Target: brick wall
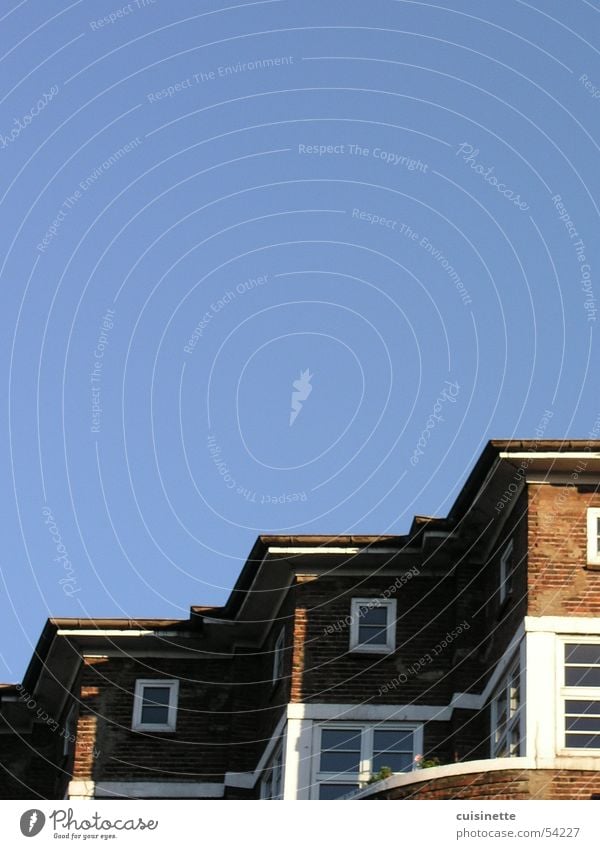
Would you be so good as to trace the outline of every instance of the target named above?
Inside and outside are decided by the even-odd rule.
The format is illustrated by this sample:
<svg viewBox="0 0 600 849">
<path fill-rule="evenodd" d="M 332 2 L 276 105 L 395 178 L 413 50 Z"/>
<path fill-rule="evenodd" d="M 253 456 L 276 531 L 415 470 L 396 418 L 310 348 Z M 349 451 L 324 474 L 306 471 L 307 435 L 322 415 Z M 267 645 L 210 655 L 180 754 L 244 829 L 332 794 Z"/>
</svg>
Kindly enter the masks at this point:
<svg viewBox="0 0 600 849">
<path fill-rule="evenodd" d="M 568 770 L 513 770 L 509 769 L 446 777 L 421 781 L 404 786 L 382 791 L 365 798 L 380 800 L 448 800 L 453 799 L 492 800 L 544 799 L 557 800 L 590 799 L 592 793 L 600 793 L 600 772 Z M 465 822 L 465 829 L 470 826 Z"/>
<path fill-rule="evenodd" d="M 527 494 L 525 490 L 519 497 L 495 543 L 484 573 L 483 589 L 485 608 L 480 632 L 483 646 L 484 683 L 498 660 L 504 653 L 527 612 L 528 528 L 528 509 Z M 501 603 L 499 587 L 501 557 L 511 539 L 513 544 L 512 562 L 514 570 L 512 576 L 510 592 L 505 600 Z M 482 690 L 480 681 L 474 689 Z"/>
<path fill-rule="evenodd" d="M 587 570 L 587 542 L 586 507 L 600 507 L 600 494 L 583 487 L 529 484 L 529 603 L 528 614 L 534 616 L 600 616 L 600 572 Z"/>
<path fill-rule="evenodd" d="M 414 577 L 390 596 L 397 600 L 396 652 L 389 655 L 349 652 L 351 600 L 356 597 L 381 598 L 385 590 L 394 582 L 395 576 L 360 578 L 326 576 L 297 586 L 296 649 L 292 699 L 327 703 L 346 702 L 390 704 L 405 703 L 447 704 L 452 693 L 452 679 L 447 673 L 451 669 L 453 651 L 458 642 L 436 654 L 435 649 L 455 625 L 454 596 L 454 579 L 451 573 L 437 577 Z"/>
<path fill-rule="evenodd" d="M 86 659 L 80 683 L 80 701 L 73 778 L 79 780 L 92 779 L 97 781 L 160 780 L 204 782 L 222 782 L 226 771 L 242 772 L 253 771 L 288 702 L 292 661 L 292 616 L 285 611 L 270 630 L 262 650 L 240 649 L 232 657 L 219 659 L 134 658 L 130 656 Z M 175 678 L 179 680 L 179 691 L 176 732 L 134 732 L 131 727 L 135 685 L 137 678 Z M 282 679 L 274 685 L 272 680 L 274 643 L 284 624 L 287 647 L 284 652 Z"/>
<path fill-rule="evenodd" d="M 230 690 L 222 683 L 231 680 L 231 661 L 211 660 L 194 661 L 180 659 L 115 657 L 107 659 L 87 659 L 82 676 L 80 696 L 81 701 L 73 775 L 73 779 L 122 780 L 222 781 L 240 732 L 233 730 L 234 722 L 240 723 L 240 717 L 232 715 Z M 134 691 L 136 678 L 162 678 L 179 678 L 179 701 L 176 733 L 151 733 L 131 730 Z"/>
</svg>

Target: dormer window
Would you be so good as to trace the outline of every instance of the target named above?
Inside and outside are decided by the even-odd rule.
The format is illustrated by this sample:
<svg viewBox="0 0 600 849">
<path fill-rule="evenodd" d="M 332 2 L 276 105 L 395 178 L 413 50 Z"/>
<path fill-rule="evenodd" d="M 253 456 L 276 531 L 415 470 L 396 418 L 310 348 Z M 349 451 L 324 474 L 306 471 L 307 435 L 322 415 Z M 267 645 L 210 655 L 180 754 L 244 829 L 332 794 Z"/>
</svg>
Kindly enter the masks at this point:
<svg viewBox="0 0 600 849">
<path fill-rule="evenodd" d="M 350 648 L 352 652 L 392 653 L 395 649 L 396 613 L 396 601 L 377 598 L 354 598 L 351 603 Z"/>
<path fill-rule="evenodd" d="M 588 508 L 587 513 L 587 561 L 588 565 L 596 566 L 600 568 L 600 508 Z"/>
<path fill-rule="evenodd" d="M 176 728 L 176 721 L 179 681 L 174 679 L 138 679 L 135 683 L 134 704 L 132 724 L 132 730 L 149 731 L 174 732 Z"/>
</svg>

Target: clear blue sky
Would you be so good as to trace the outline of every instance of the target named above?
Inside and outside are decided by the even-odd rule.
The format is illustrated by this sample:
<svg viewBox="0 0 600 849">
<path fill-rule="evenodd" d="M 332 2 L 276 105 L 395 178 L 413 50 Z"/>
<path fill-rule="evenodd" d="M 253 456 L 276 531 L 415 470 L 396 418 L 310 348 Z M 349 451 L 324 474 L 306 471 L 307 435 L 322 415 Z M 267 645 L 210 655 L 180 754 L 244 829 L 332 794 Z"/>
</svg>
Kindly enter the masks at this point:
<svg viewBox="0 0 600 849">
<path fill-rule="evenodd" d="M 541 422 L 545 437 L 587 437 L 599 412 L 597 343 L 600 72 L 600 4 L 595 0 L 419 3 L 400 0 L 279 0 L 225 4 L 216 2 L 5 0 L 0 4 L 1 361 L 2 367 L 0 680 L 19 681 L 46 616 L 186 616 L 190 604 L 223 603 L 258 533 L 404 533 L 414 513 L 444 515 L 487 439 L 534 436 Z"/>
</svg>

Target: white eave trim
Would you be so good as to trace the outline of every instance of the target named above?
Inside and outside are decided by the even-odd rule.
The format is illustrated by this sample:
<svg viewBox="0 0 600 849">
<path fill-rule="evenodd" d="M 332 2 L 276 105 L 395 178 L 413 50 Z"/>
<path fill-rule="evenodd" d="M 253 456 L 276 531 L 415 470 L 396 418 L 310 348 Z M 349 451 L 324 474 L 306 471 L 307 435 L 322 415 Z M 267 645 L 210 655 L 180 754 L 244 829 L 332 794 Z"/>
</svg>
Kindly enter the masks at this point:
<svg viewBox="0 0 600 849">
<path fill-rule="evenodd" d="M 571 459 L 588 459 L 593 458 L 600 459 L 600 453 L 589 451 L 563 451 L 559 452 L 519 451 L 513 452 L 511 451 L 499 452 L 499 458 L 504 459 L 519 460 L 531 458 L 546 460 Z"/>
<path fill-rule="evenodd" d="M 312 703 L 289 703 L 288 708 L 288 720 L 304 720 L 369 721 L 383 721 L 410 722 L 431 720 L 444 721 L 450 719 L 452 708 L 448 705 L 404 705 L 336 704 Z"/>
<path fill-rule="evenodd" d="M 572 616 L 568 617 L 552 616 L 545 616 L 537 617 L 525 616 L 525 632 L 548 632 L 558 634 L 587 634 L 596 635 L 600 634 L 600 617 L 586 617 Z"/>
<path fill-rule="evenodd" d="M 357 554 L 364 550 L 364 548 L 356 547 L 283 547 L 273 546 L 268 549 L 268 554 L 281 555 L 318 554 Z M 369 549 L 369 553 L 373 553 L 374 551 L 386 553 L 389 550 L 373 549 Z"/>
<path fill-rule="evenodd" d="M 124 630 L 118 629 L 95 629 L 62 629 L 58 630 L 56 636 L 63 637 L 97 637 L 95 636 L 120 638 L 127 637 L 133 637 L 138 638 L 151 636 L 163 638 L 187 638 L 191 636 L 198 636 L 192 632 L 176 631 L 137 630 L 129 629 Z"/>
<path fill-rule="evenodd" d="M 94 798 L 112 797 L 135 798 L 142 799 L 151 797 L 156 798 L 223 798 L 225 787 L 224 783 L 200 782 L 138 781 L 102 781 L 96 783 L 94 789 Z"/>
</svg>

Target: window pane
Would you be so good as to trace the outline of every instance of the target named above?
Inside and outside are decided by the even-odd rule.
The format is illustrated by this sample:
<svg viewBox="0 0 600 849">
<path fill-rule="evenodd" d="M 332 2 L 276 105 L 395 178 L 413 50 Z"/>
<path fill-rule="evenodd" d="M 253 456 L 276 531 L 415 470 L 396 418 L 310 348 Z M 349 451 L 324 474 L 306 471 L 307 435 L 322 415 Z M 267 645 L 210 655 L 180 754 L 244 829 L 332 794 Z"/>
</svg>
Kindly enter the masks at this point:
<svg viewBox="0 0 600 849">
<path fill-rule="evenodd" d="M 412 766 L 412 752 L 397 753 L 388 751 L 386 752 L 374 754 L 372 766 L 373 773 L 378 773 L 384 766 L 389 767 L 394 772 L 400 772 L 410 770 Z"/>
<path fill-rule="evenodd" d="M 386 625 L 387 621 L 388 608 L 386 607 L 376 606 L 372 607 L 365 605 L 359 605 L 359 615 L 360 623 L 366 625 L 376 626 Z"/>
<path fill-rule="evenodd" d="M 360 741 L 361 733 L 360 729 L 353 728 L 351 729 L 323 729 L 321 733 L 321 746 L 322 750 L 339 749 L 349 750 L 358 752 L 360 749 Z"/>
<path fill-rule="evenodd" d="M 499 743 L 496 748 L 496 757 L 505 757 L 509 755 L 508 746 L 508 740 L 505 735 Z"/>
<path fill-rule="evenodd" d="M 566 746 L 572 748 L 591 748 L 596 749 L 600 748 L 600 734 L 578 734 L 568 733 L 566 736 Z"/>
<path fill-rule="evenodd" d="M 323 751 L 321 754 L 320 767 L 320 771 L 325 772 L 339 773 L 346 772 L 359 772 L 360 753 L 356 752 L 337 751 Z"/>
<path fill-rule="evenodd" d="M 567 663 L 588 664 L 600 664 L 600 645 L 586 644 L 567 644 L 565 647 L 565 659 Z"/>
<path fill-rule="evenodd" d="M 358 642 L 362 645 L 385 645 L 387 642 L 387 629 L 378 627 L 366 626 L 362 625 L 359 628 L 359 635 Z"/>
<path fill-rule="evenodd" d="M 600 717 L 592 717 L 567 717 L 566 722 L 566 731 L 586 731 L 600 733 Z"/>
<path fill-rule="evenodd" d="M 333 800 L 341 798 L 341 797 L 358 789 L 358 784 L 344 784 L 322 783 L 319 786 L 319 800 Z"/>
<path fill-rule="evenodd" d="M 600 667 L 567 667 L 565 671 L 565 682 L 567 686 L 577 686 L 600 687 Z"/>
<path fill-rule="evenodd" d="M 510 685 L 510 715 L 513 716 L 519 708 L 520 702 L 520 695 L 519 682 L 518 678 L 513 678 Z"/>
<path fill-rule="evenodd" d="M 576 715 L 587 714 L 600 715 L 600 701 L 576 700 L 566 700 L 566 714 L 578 714 Z"/>
<path fill-rule="evenodd" d="M 510 733 L 510 755 L 519 757 L 520 752 L 520 736 L 519 727 L 517 723 Z"/>
<path fill-rule="evenodd" d="M 497 698 L 496 702 L 496 706 L 497 726 L 502 727 L 505 723 L 507 719 L 507 701 L 506 692 L 504 689 Z"/>
<path fill-rule="evenodd" d="M 413 732 L 401 730 L 376 730 L 374 733 L 374 748 L 375 752 L 390 751 L 400 751 L 412 753 L 413 745 Z"/>
<path fill-rule="evenodd" d="M 145 724 L 147 723 L 154 724 L 166 724 L 168 721 L 168 708 L 164 706 L 144 705 L 141 712 L 141 722 Z"/>
<path fill-rule="evenodd" d="M 168 705 L 169 701 L 170 688 L 166 687 L 161 687 L 147 686 L 143 688 L 143 698 L 144 704 L 150 703 L 154 705 Z"/>
</svg>

